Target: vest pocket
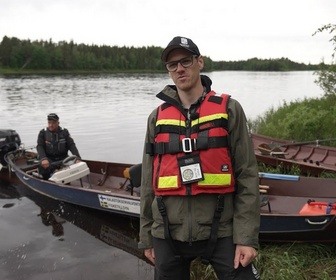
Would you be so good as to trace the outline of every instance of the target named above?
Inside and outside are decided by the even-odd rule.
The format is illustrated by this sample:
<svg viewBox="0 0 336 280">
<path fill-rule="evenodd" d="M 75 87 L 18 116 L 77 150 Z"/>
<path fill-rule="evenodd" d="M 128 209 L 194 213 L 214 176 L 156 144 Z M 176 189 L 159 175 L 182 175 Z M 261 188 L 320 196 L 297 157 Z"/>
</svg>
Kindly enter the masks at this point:
<svg viewBox="0 0 336 280">
<path fill-rule="evenodd" d="M 65 139 L 60 139 L 58 145 L 58 150 L 60 154 L 65 154 L 67 152 L 66 143 Z"/>
</svg>

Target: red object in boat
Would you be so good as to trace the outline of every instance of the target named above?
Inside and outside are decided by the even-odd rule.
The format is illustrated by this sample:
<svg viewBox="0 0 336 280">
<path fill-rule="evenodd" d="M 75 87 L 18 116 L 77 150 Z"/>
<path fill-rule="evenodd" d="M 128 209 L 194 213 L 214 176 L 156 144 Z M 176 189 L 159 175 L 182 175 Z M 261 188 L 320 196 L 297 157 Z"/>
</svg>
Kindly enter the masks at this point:
<svg viewBox="0 0 336 280">
<path fill-rule="evenodd" d="M 336 214 L 336 203 L 324 202 L 320 202 L 312 201 L 308 200 L 308 201 L 302 208 L 299 213 L 299 214 L 304 215 L 319 215 L 332 214 Z"/>
</svg>

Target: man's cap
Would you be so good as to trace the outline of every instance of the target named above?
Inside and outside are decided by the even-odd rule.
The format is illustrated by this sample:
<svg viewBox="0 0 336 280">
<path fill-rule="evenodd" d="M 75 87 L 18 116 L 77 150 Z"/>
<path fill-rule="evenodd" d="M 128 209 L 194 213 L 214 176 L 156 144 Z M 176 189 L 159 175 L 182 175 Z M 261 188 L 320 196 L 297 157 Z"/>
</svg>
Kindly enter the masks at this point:
<svg viewBox="0 0 336 280">
<path fill-rule="evenodd" d="M 180 49 L 184 49 L 198 56 L 201 55 L 197 46 L 191 39 L 184 37 L 177 36 L 172 39 L 167 46 L 163 51 L 161 56 L 161 60 L 164 62 L 167 62 L 167 59 L 168 55 L 172 50 L 182 48 Z"/>
<path fill-rule="evenodd" d="M 58 115 L 54 113 L 50 113 L 47 117 L 48 120 L 58 121 L 59 119 Z"/>
</svg>

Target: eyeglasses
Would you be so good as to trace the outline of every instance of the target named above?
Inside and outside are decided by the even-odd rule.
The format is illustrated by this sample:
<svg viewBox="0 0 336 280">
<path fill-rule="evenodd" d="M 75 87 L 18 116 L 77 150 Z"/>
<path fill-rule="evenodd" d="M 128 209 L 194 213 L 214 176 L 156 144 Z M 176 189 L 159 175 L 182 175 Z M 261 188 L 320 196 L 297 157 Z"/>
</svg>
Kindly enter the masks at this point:
<svg viewBox="0 0 336 280">
<path fill-rule="evenodd" d="M 181 59 L 177 61 L 173 61 L 165 63 L 165 65 L 168 71 L 171 72 L 175 72 L 177 70 L 178 66 L 179 62 L 180 63 L 182 67 L 187 68 L 192 66 L 193 64 L 194 58 L 195 58 L 199 57 L 196 55 L 192 55 L 192 56 L 184 58 Z"/>
</svg>

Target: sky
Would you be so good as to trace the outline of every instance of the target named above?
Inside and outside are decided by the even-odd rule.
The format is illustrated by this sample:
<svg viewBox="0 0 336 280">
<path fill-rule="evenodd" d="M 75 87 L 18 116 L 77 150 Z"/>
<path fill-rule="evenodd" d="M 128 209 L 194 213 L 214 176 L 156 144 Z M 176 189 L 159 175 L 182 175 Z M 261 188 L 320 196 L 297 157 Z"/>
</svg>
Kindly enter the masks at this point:
<svg viewBox="0 0 336 280">
<path fill-rule="evenodd" d="M 182 36 L 192 39 L 198 46 L 202 55 L 210 57 L 214 61 L 229 61 L 244 60 L 256 57 L 262 59 L 274 59 L 284 57 L 296 62 L 317 64 L 323 61 L 327 63 L 332 63 L 333 44 L 329 41 L 332 36 L 326 32 L 311 36 L 316 30 L 326 24 L 336 24 L 336 0 L 209 0 L 205 1 L 195 0 L 43 0 L 0 0 L 0 41 L 4 36 L 15 37 L 22 40 L 51 40 L 56 43 L 60 41 L 73 41 L 78 44 L 138 47 L 149 46 L 165 47 L 174 36 Z"/>
</svg>

